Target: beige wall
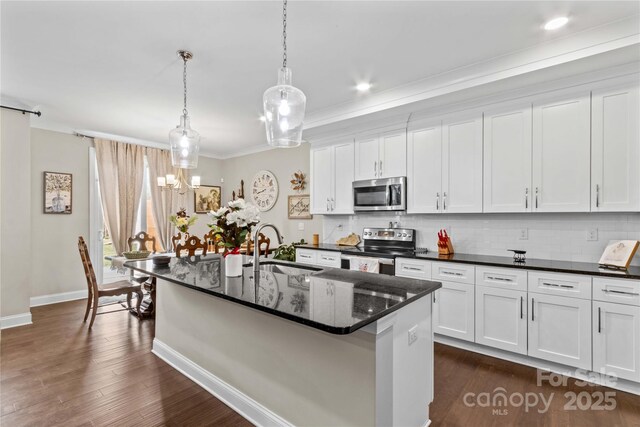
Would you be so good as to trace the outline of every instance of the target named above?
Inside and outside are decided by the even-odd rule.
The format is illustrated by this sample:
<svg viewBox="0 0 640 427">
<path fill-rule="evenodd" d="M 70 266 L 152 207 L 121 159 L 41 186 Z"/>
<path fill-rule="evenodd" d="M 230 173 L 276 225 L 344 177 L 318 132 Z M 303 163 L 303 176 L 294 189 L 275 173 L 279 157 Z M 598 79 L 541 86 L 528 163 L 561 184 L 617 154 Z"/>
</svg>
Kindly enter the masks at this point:
<svg viewBox="0 0 640 427">
<path fill-rule="evenodd" d="M 201 178 L 201 185 L 224 186 L 220 182 L 222 176 L 223 164 L 223 160 L 216 159 L 200 156 L 198 163 L 198 168 L 192 172 L 192 175 L 199 175 Z M 190 233 L 201 237 L 209 231 L 209 229 L 206 224 L 210 221 L 206 214 L 198 214 L 198 220 L 191 229 Z M 188 193 L 187 211 L 190 215 L 194 215 L 194 195 L 193 191 Z"/>
<path fill-rule="evenodd" d="M 247 200 L 251 202 L 250 191 L 251 178 L 260 170 L 270 170 L 277 178 L 279 189 L 279 195 L 275 205 L 270 211 L 261 213 L 262 223 L 273 223 L 280 231 L 287 243 L 304 239 L 311 242 L 312 233 L 322 233 L 322 222 L 321 217 L 317 216 L 310 220 L 289 220 L 287 205 L 288 195 L 296 194 L 289 182 L 293 173 L 300 170 L 307 175 L 307 187 L 304 193 L 309 194 L 309 165 L 310 159 L 309 144 L 303 144 L 299 147 L 286 149 L 275 149 L 223 160 L 223 174 L 224 182 L 222 190 L 224 200 L 230 200 L 232 191 L 239 189 L 241 178 L 245 183 L 245 195 Z M 277 244 L 272 231 L 267 230 L 266 234 L 272 239 L 272 245 Z M 299 223 L 304 225 L 304 230 L 298 230 Z"/>
<path fill-rule="evenodd" d="M 41 296 L 76 291 L 86 290 L 86 283 L 78 252 L 77 243 L 78 236 L 82 236 L 89 242 L 89 187 L 88 152 L 89 142 L 69 134 L 31 128 L 31 202 L 32 248 L 33 260 L 31 296 Z M 43 214 L 43 171 L 71 173 L 73 186 L 72 193 L 72 213 L 68 215 Z"/>
<path fill-rule="evenodd" d="M 0 317 L 29 313 L 30 309 L 29 299 L 34 261 L 31 255 L 31 234 L 30 213 L 32 209 L 30 191 L 31 178 L 30 161 L 30 117 L 21 113 L 2 109 L 0 113 L 0 188 L 1 196 L 0 217 L 1 221 L 0 238 Z"/>
</svg>

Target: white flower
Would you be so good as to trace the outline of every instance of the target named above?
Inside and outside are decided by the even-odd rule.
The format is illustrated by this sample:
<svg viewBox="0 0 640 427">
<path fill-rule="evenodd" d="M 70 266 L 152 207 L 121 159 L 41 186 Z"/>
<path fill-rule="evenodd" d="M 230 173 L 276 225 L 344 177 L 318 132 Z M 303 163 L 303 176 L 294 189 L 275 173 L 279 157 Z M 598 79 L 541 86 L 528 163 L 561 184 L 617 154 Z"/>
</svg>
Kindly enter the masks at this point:
<svg viewBox="0 0 640 427">
<path fill-rule="evenodd" d="M 219 210 L 215 211 L 210 211 L 208 214 L 208 216 L 212 218 L 214 220 L 216 220 L 222 217 L 226 213 L 228 209 L 225 207 L 221 207 Z"/>
<path fill-rule="evenodd" d="M 229 208 L 236 209 L 241 209 L 239 210 L 245 209 L 247 205 L 244 199 L 240 198 L 239 199 L 233 200 L 228 203 Z"/>
</svg>

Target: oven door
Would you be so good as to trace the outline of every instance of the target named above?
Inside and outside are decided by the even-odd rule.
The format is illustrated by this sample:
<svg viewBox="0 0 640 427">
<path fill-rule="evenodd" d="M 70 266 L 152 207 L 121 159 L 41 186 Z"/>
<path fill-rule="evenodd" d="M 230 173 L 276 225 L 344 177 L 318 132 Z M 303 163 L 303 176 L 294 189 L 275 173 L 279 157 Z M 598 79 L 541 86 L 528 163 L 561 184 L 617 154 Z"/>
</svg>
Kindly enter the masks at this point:
<svg viewBox="0 0 640 427">
<path fill-rule="evenodd" d="M 392 258 L 379 258 L 379 274 L 395 276 L 395 260 Z M 349 270 L 351 267 L 351 256 L 346 254 L 341 254 L 341 268 Z M 360 254 L 355 256 L 361 256 Z"/>
<path fill-rule="evenodd" d="M 354 211 L 371 211 L 394 210 L 406 210 L 406 198 L 405 189 L 406 177 L 393 178 L 373 180 L 357 181 L 353 182 L 353 199 Z"/>
</svg>

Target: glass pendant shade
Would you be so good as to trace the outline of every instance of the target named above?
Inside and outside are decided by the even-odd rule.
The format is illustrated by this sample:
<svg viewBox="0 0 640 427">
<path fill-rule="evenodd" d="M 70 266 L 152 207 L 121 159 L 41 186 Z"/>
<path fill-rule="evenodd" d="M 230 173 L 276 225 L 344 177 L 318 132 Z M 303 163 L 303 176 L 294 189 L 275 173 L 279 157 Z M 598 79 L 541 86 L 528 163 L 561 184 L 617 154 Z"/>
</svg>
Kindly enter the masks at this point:
<svg viewBox="0 0 640 427">
<path fill-rule="evenodd" d="M 301 144 L 302 137 L 303 123 L 306 105 L 306 97 L 302 91 L 291 85 L 291 69 L 284 67 L 279 69 L 277 85 L 266 90 L 263 96 L 263 102 L 266 133 L 268 144 L 275 147 L 295 147 Z"/>
<path fill-rule="evenodd" d="M 200 136 L 198 132 L 190 128 L 190 119 L 186 114 L 181 116 L 180 123 L 177 127 L 169 132 L 171 151 L 172 164 L 174 168 L 189 169 L 197 168 L 198 161 Z"/>
</svg>

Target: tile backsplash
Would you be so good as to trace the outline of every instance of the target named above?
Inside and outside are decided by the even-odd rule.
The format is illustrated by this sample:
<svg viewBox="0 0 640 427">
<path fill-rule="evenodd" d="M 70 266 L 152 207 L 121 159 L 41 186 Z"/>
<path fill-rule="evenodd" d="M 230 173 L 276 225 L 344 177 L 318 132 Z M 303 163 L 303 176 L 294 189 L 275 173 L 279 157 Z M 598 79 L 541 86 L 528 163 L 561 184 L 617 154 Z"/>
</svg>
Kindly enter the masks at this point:
<svg viewBox="0 0 640 427">
<path fill-rule="evenodd" d="M 397 221 L 400 227 L 417 229 L 417 247 L 427 247 L 430 251 L 436 251 L 437 231 L 445 227 L 451 238 L 456 252 L 487 255 L 511 256 L 507 249 L 526 249 L 528 258 L 552 259 L 585 262 L 597 262 L 608 242 L 612 240 L 640 240 L 640 213 L 572 213 L 486 214 L 415 215 L 409 214 L 368 213 L 348 216 L 324 216 L 322 242 L 333 243 L 339 238 L 353 232 L 362 235 L 363 227 L 387 227 L 390 221 Z M 588 241 L 587 236 L 592 230 L 597 230 L 597 240 Z M 640 249 L 632 261 L 632 265 L 640 265 Z M 522 230 L 526 230 L 527 239 L 521 239 Z"/>
</svg>

